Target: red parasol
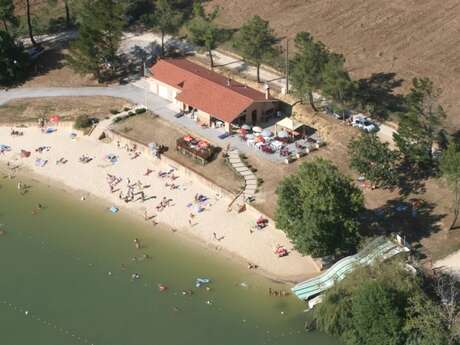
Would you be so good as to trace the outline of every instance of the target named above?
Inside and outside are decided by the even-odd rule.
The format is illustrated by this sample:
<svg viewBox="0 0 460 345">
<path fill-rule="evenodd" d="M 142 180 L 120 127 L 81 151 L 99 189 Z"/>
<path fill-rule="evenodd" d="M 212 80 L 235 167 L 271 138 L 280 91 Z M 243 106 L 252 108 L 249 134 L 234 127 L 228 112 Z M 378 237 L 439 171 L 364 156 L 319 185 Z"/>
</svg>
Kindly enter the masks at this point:
<svg viewBox="0 0 460 345">
<path fill-rule="evenodd" d="M 189 142 L 193 140 L 193 137 L 189 135 L 185 136 L 183 139 L 185 140 L 183 141 Z"/>
<path fill-rule="evenodd" d="M 201 140 L 200 142 L 199 140 L 198 146 L 201 148 L 207 148 L 209 145 L 209 143 L 203 140 Z"/>
<path fill-rule="evenodd" d="M 255 139 L 256 142 L 265 142 L 265 139 L 261 136 L 257 136 Z"/>
<path fill-rule="evenodd" d="M 61 118 L 59 115 L 54 115 L 49 118 L 50 122 L 56 123 L 60 122 Z"/>
</svg>

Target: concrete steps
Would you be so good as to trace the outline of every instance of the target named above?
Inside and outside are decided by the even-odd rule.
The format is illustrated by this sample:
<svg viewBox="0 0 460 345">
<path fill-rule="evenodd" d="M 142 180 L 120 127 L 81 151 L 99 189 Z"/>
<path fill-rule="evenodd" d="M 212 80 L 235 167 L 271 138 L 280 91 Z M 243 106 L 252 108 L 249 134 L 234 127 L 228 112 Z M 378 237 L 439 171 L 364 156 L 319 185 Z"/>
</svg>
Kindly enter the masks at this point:
<svg viewBox="0 0 460 345">
<path fill-rule="evenodd" d="M 245 163 L 241 160 L 239 150 L 233 149 L 228 152 L 228 160 L 233 169 L 240 175 L 244 178 L 245 182 L 245 187 L 243 193 L 244 199 L 246 200 L 250 199 L 254 200 L 257 187 L 257 178 L 253 172 L 249 169 Z"/>
</svg>

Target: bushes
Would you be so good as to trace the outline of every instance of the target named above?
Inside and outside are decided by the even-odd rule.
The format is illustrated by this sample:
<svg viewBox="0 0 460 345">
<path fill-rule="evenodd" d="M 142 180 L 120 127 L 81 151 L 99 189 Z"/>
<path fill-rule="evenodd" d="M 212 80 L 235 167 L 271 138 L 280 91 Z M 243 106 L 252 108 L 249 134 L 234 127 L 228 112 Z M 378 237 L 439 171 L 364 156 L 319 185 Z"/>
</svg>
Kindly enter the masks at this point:
<svg viewBox="0 0 460 345">
<path fill-rule="evenodd" d="M 77 117 L 75 121 L 74 128 L 79 129 L 83 129 L 88 128 L 91 126 L 96 122 L 94 118 L 91 118 L 87 115 L 81 115 Z"/>
<path fill-rule="evenodd" d="M 146 108 L 139 108 L 135 110 L 136 115 L 137 114 L 141 114 L 146 112 L 147 111 Z"/>
</svg>

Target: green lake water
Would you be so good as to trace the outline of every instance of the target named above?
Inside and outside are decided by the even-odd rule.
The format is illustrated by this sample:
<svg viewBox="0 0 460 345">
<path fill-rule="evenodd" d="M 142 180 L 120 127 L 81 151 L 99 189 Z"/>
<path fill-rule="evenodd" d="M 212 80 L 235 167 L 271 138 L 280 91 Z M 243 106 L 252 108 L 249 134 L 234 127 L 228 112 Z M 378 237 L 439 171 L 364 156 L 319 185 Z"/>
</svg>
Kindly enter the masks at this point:
<svg viewBox="0 0 460 345">
<path fill-rule="evenodd" d="M 0 191 L 0 222 L 7 233 L 0 238 L 0 345 L 62 345 L 85 344 L 103 345 L 192 344 L 235 345 L 284 344 L 338 345 L 336 340 L 318 332 L 306 333 L 302 327 L 308 315 L 303 312 L 306 306 L 294 297 L 268 297 L 268 288 L 288 290 L 288 287 L 268 280 L 223 257 L 186 240 L 181 236 L 145 225 L 120 213 L 110 214 L 103 203 L 79 200 L 78 196 L 34 182 L 30 193 L 21 197 L 16 187 L 17 181 L 2 180 Z M 194 288 L 196 277 L 209 277 L 213 280 L 210 291 Z M 134 238 L 140 238 L 143 248 L 138 251 L 133 244 Z M 33 216 L 32 211 L 40 202 L 45 208 Z M 193 296 L 182 296 L 183 289 L 194 289 Z M 158 291 L 158 284 L 165 284 L 170 288 L 165 292 Z M 151 259 L 133 261 L 133 257 L 140 257 L 147 253 Z M 133 281 L 131 277 L 132 273 L 139 273 L 141 278 Z"/>
</svg>

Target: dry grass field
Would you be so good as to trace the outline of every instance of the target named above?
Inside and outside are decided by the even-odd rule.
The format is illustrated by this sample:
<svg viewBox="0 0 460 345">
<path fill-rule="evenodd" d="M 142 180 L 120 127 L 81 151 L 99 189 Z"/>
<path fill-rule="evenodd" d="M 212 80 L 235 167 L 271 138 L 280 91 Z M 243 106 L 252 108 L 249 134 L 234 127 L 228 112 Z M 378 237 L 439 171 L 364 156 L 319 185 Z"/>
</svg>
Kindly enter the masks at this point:
<svg viewBox="0 0 460 345">
<path fill-rule="evenodd" d="M 92 97 L 68 97 L 46 98 L 39 98 L 21 99 L 9 102 L 0 107 L 0 123 L 23 122 L 35 121 L 41 117 L 48 117 L 55 114 L 60 115 L 63 120 L 72 120 L 81 115 L 87 115 L 101 119 L 110 115 L 110 110 L 115 109 L 120 110 L 126 105 L 130 105 L 130 103 L 123 99 L 104 96 L 96 96 Z"/>
</svg>

